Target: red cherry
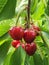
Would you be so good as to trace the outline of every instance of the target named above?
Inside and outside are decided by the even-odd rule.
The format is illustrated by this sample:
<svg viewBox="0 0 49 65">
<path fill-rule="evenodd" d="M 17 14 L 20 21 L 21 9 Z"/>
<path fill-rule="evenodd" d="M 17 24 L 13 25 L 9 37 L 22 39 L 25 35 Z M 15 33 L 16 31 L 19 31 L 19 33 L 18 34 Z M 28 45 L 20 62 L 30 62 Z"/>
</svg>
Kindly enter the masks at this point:
<svg viewBox="0 0 49 65">
<path fill-rule="evenodd" d="M 37 48 L 36 44 L 35 43 L 31 43 L 32 54 L 34 54 Z"/>
<path fill-rule="evenodd" d="M 13 40 L 12 42 L 12 46 L 18 48 L 20 45 L 20 41 L 17 40 Z"/>
<path fill-rule="evenodd" d="M 21 47 L 20 43 L 16 45 L 16 47 L 17 49 L 20 45 Z"/>
<path fill-rule="evenodd" d="M 9 30 L 9 32 L 10 36 L 15 40 L 21 40 L 24 34 L 24 32 L 22 28 L 20 27 L 15 27 L 17 26 L 13 27 Z"/>
<path fill-rule="evenodd" d="M 24 32 L 24 39 L 27 43 L 31 43 L 36 37 L 36 32 L 32 30 L 26 29 Z"/>
<path fill-rule="evenodd" d="M 28 55 L 31 55 L 31 45 L 27 43 L 25 46 L 25 50 Z"/>
<path fill-rule="evenodd" d="M 28 55 L 31 56 L 34 54 L 37 48 L 35 43 L 28 44 L 28 42 L 25 46 L 25 50 Z"/>
<path fill-rule="evenodd" d="M 35 31 L 40 31 L 40 28 L 38 26 L 34 26 L 33 24 L 33 29 L 37 30 Z"/>
<path fill-rule="evenodd" d="M 34 24 L 32 29 L 36 31 L 36 36 L 40 35 L 39 34 L 38 31 L 39 33 L 40 29 L 38 26 L 34 26 Z"/>
<path fill-rule="evenodd" d="M 25 44 L 22 43 L 22 48 L 25 49 Z"/>
</svg>

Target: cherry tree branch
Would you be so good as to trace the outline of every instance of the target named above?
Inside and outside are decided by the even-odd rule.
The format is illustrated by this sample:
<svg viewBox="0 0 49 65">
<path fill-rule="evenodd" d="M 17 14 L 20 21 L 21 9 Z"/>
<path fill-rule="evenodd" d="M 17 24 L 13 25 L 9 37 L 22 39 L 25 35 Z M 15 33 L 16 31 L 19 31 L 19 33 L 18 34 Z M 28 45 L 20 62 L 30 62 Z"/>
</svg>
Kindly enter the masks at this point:
<svg viewBox="0 0 49 65">
<path fill-rule="evenodd" d="M 27 13 L 27 28 L 29 28 L 30 20 L 30 10 L 31 0 L 28 0 L 28 4 Z"/>
</svg>

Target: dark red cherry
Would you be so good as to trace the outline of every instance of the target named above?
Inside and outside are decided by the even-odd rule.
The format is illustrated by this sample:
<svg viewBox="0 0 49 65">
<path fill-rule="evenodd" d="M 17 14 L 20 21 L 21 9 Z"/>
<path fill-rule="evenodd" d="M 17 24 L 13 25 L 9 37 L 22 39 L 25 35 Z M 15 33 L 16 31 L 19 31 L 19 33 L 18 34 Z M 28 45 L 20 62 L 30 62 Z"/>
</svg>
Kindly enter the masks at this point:
<svg viewBox="0 0 49 65">
<path fill-rule="evenodd" d="M 28 55 L 31 56 L 34 54 L 37 48 L 36 44 L 34 43 L 28 44 L 28 42 L 25 46 L 25 50 Z"/>
<path fill-rule="evenodd" d="M 25 46 L 25 50 L 28 55 L 31 55 L 32 54 L 31 49 L 31 45 L 27 43 Z"/>
<path fill-rule="evenodd" d="M 27 43 L 31 43 L 36 37 L 36 32 L 33 30 L 26 29 L 24 32 L 24 39 Z"/>
<path fill-rule="evenodd" d="M 31 52 L 32 50 L 32 54 L 34 54 L 37 48 L 36 44 L 34 43 L 35 42 L 31 43 L 31 50 L 32 48 Z"/>
<path fill-rule="evenodd" d="M 17 26 L 13 27 L 9 30 L 9 32 L 10 36 L 15 40 L 21 40 L 24 34 L 24 32 L 22 28 L 20 27 L 15 27 Z"/>
</svg>

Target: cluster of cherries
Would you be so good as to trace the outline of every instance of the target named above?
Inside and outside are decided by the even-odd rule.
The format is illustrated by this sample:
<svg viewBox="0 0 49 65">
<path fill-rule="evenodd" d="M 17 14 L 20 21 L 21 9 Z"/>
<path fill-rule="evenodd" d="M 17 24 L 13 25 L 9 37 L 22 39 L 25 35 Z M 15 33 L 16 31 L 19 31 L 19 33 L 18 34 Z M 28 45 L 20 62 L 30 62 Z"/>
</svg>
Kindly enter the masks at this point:
<svg viewBox="0 0 49 65">
<path fill-rule="evenodd" d="M 14 48 L 18 48 L 19 46 L 23 46 L 22 47 L 26 52 L 27 54 L 31 56 L 32 55 L 34 54 L 37 48 L 36 43 L 35 45 L 34 41 L 36 37 L 36 36 L 40 35 L 38 33 L 38 31 L 40 31 L 39 27 L 33 25 L 31 28 L 27 29 L 24 30 L 23 28 L 14 26 L 15 27 L 12 27 L 9 31 L 10 36 L 15 40 L 12 41 L 12 45 Z M 26 42 L 25 43 L 20 40 L 24 39 L 22 40 Z"/>
</svg>

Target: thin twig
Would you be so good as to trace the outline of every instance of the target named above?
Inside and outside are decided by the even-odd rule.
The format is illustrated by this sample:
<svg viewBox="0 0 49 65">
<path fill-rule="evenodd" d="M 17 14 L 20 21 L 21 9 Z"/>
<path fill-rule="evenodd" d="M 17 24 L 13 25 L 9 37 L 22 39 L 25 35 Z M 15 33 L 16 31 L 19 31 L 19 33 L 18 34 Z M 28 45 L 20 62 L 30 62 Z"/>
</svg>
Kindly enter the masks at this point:
<svg viewBox="0 0 49 65">
<path fill-rule="evenodd" d="M 27 28 L 29 28 L 30 20 L 30 10 L 31 0 L 28 0 L 28 4 L 27 13 Z"/>
</svg>

